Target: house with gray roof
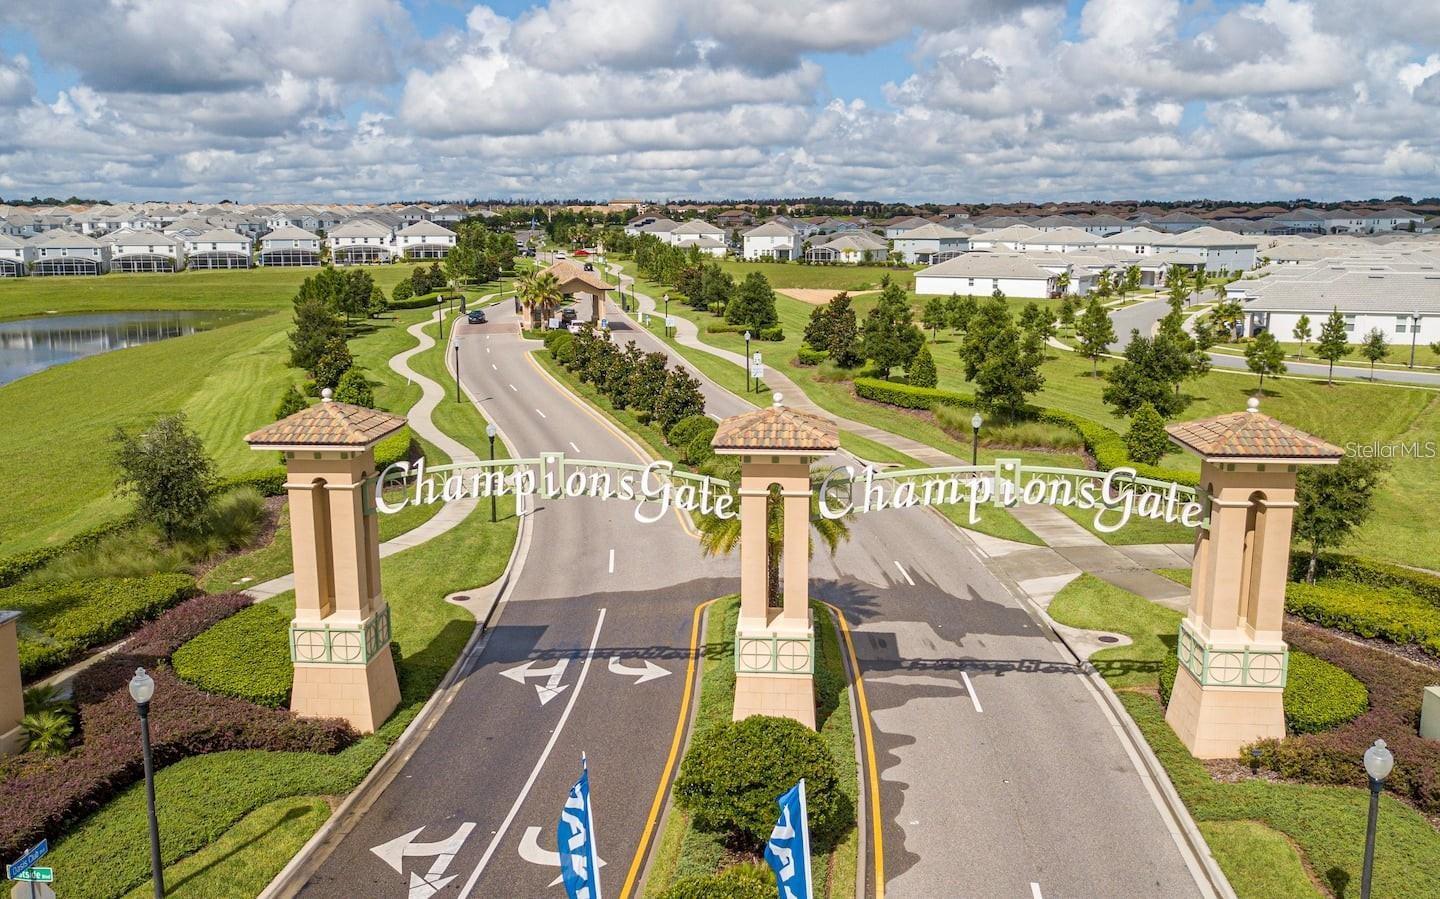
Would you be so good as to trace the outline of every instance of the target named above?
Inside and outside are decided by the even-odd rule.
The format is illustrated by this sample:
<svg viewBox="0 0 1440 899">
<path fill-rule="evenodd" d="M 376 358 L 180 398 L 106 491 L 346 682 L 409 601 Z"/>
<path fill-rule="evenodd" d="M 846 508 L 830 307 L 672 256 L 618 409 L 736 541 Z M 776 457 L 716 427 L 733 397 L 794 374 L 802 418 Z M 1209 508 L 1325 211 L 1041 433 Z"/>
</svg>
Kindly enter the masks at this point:
<svg viewBox="0 0 1440 899">
<path fill-rule="evenodd" d="M 1041 266 L 1030 255 L 1010 252 L 969 252 L 917 272 L 915 292 L 921 295 L 961 295 L 988 296 L 998 289 L 1008 297 L 1047 298 L 1054 295 L 1058 276 L 1056 272 Z"/>
<path fill-rule="evenodd" d="M 322 260 L 321 239 L 318 234 L 289 224 L 268 232 L 260 240 L 259 266 L 268 267 L 319 266 Z"/>
<path fill-rule="evenodd" d="M 31 255 L 31 273 L 36 276 L 71 275 L 98 275 L 107 270 L 108 249 L 93 238 L 74 231 L 54 229 L 30 239 Z"/>
<path fill-rule="evenodd" d="M 788 261 L 800 258 L 803 242 L 796 230 L 777 221 L 770 221 L 742 233 L 742 258 L 752 261 L 766 259 L 781 261 Z"/>
<path fill-rule="evenodd" d="M 944 261 L 968 250 L 970 245 L 970 238 L 965 234 L 947 227 L 927 221 L 924 225 L 907 230 L 892 240 L 893 250 L 901 254 L 906 263 L 928 265 Z"/>
<path fill-rule="evenodd" d="M 29 264 L 32 259 L 32 248 L 27 240 L 18 236 L 0 233 L 0 278 L 23 277 L 29 273 Z"/>
<path fill-rule="evenodd" d="M 251 265 L 251 240 L 243 235 L 226 229 L 213 228 L 183 239 L 188 267 L 192 269 L 213 270 L 249 269 Z"/>
<path fill-rule="evenodd" d="M 388 263 L 394 255 L 393 229 L 370 217 L 361 217 L 344 221 L 328 232 L 325 241 L 330 250 L 332 259 L 336 265 Z"/>
<path fill-rule="evenodd" d="M 147 272 L 175 272 L 184 267 L 186 257 L 184 240 L 153 229 L 123 229 L 101 238 L 100 242 L 109 248 L 110 271 L 126 273 Z"/>
<path fill-rule="evenodd" d="M 457 245 L 458 237 L 456 233 L 445 227 L 430 221 L 419 221 L 395 232 L 394 243 L 396 251 L 409 259 L 443 259 Z"/>
</svg>

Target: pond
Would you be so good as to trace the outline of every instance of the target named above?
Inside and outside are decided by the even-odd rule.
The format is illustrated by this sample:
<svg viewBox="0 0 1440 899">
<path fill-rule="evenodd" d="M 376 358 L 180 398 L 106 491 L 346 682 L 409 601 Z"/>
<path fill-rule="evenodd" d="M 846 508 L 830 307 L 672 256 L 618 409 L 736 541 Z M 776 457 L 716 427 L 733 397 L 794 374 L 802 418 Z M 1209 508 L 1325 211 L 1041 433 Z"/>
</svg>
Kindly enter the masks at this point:
<svg viewBox="0 0 1440 899">
<path fill-rule="evenodd" d="M 249 313 L 205 311 L 155 311 L 151 312 L 117 312 L 71 315 L 60 315 L 0 322 L 0 386 L 56 365 L 97 354 L 205 331 L 251 317 Z"/>
</svg>

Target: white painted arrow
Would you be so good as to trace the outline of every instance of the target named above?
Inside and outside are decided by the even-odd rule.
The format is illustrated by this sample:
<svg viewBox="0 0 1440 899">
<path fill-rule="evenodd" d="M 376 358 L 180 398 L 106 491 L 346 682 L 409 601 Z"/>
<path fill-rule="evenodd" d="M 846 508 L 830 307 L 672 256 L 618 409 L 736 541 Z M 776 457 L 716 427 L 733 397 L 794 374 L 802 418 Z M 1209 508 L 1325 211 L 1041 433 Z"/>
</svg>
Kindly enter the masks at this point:
<svg viewBox="0 0 1440 899">
<path fill-rule="evenodd" d="M 523 685 L 529 677 L 547 677 L 546 683 L 534 685 L 542 707 L 565 690 L 569 686 L 560 684 L 569 660 L 562 657 L 546 668 L 536 668 L 534 659 L 519 666 L 501 672 L 502 675 Z"/>
<path fill-rule="evenodd" d="M 561 864 L 559 852 L 542 849 L 537 841 L 542 828 L 535 826 L 525 828 L 518 848 L 520 857 L 524 860 L 535 865 L 559 868 Z M 548 885 L 554 887 L 562 882 L 563 876 L 558 876 Z M 597 868 L 603 868 L 607 863 L 597 855 Z"/>
<path fill-rule="evenodd" d="M 636 677 L 635 684 L 640 684 L 670 675 L 671 672 L 648 660 L 644 660 L 642 668 L 633 668 L 623 665 L 618 657 L 610 657 L 608 665 L 609 671 L 614 674 Z"/>
<path fill-rule="evenodd" d="M 403 874 L 403 861 L 405 857 L 436 857 L 429 870 L 424 876 L 413 871 L 410 879 L 408 899 L 428 899 L 454 879 L 456 875 L 444 876 L 446 870 L 475 826 L 474 822 L 463 822 L 451 836 L 443 840 L 428 843 L 416 842 L 415 838 L 424 830 L 422 826 L 383 844 L 371 848 L 372 852 L 389 865 L 398 873 Z"/>
</svg>

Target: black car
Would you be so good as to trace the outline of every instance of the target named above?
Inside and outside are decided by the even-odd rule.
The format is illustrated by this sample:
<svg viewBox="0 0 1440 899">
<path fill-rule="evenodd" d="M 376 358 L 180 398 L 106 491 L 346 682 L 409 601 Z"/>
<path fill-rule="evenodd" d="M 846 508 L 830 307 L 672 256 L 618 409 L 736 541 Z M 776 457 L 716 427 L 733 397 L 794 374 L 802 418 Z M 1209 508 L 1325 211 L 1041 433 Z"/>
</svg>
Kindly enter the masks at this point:
<svg viewBox="0 0 1440 899">
<path fill-rule="evenodd" d="M 484 311 L 480 309 L 476 309 L 468 312 L 467 317 L 468 322 L 472 324 L 483 324 L 487 322 L 486 316 Z"/>
<path fill-rule="evenodd" d="M 572 307 L 562 307 L 557 314 L 563 324 L 568 324 L 576 320 L 577 315 L 576 310 Z"/>
</svg>

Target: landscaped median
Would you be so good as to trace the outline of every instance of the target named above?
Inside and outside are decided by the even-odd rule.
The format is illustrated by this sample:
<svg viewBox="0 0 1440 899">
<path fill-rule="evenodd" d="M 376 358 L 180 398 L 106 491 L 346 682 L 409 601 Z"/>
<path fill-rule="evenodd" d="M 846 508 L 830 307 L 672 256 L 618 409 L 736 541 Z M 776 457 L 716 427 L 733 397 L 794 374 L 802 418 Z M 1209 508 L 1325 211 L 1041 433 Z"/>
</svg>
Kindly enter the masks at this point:
<svg viewBox="0 0 1440 899">
<path fill-rule="evenodd" d="M 1440 835 L 1425 816 L 1435 813 L 1435 789 L 1423 798 L 1415 788 L 1436 772 L 1433 758 L 1417 755 L 1421 741 L 1413 732 L 1425 671 L 1384 652 L 1351 644 L 1309 626 L 1287 626 L 1285 635 L 1296 651 L 1284 700 L 1290 729 L 1315 728 L 1317 732 L 1257 743 L 1258 756 L 1243 751 L 1238 759 L 1204 763 L 1191 756 L 1164 718 L 1160 684 L 1176 639 L 1179 614 L 1085 574 L 1057 594 L 1047 611 L 1057 622 L 1078 628 L 1122 633 L 1131 638 L 1132 645 L 1102 649 L 1090 661 L 1112 687 L 1150 745 L 1205 836 L 1217 861 L 1241 898 L 1354 896 L 1360 882 L 1368 800 L 1360 754 L 1373 738 L 1395 739 L 1396 770 L 1387 786 L 1411 797 L 1419 809 L 1389 796 L 1382 797 L 1375 859 L 1374 896 L 1416 898 L 1440 895 Z"/>
<path fill-rule="evenodd" d="M 801 776 L 806 776 L 812 839 L 812 876 L 816 897 L 854 897 L 859 863 L 859 832 L 856 818 L 860 784 L 848 677 L 835 622 L 827 605 L 812 600 L 817 642 L 814 678 L 817 702 L 816 734 L 790 720 L 755 716 L 743 722 L 731 722 L 735 696 L 734 639 L 740 600 L 734 595 L 717 600 L 706 612 L 704 651 L 697 709 L 686 752 L 661 833 L 649 865 L 644 895 L 653 899 L 743 899 L 775 896 L 775 884 L 759 853 L 779 810 L 774 801 Z"/>
</svg>

